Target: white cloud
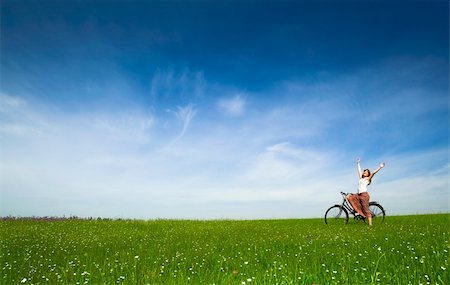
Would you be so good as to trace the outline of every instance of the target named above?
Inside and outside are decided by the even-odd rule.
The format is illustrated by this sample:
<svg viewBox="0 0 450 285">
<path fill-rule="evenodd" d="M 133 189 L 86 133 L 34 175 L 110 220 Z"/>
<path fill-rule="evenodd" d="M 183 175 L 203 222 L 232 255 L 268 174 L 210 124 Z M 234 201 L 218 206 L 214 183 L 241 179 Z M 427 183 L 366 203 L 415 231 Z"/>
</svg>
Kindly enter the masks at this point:
<svg viewBox="0 0 450 285">
<path fill-rule="evenodd" d="M 386 166 L 375 178 L 370 187 L 372 198 L 379 201 L 388 209 L 388 214 L 421 213 L 445 210 L 448 202 L 448 149 L 439 147 L 418 149 L 397 147 L 421 136 L 424 128 L 409 130 L 406 137 L 396 137 L 393 133 L 405 134 L 404 128 L 416 128 L 418 123 L 411 121 L 415 113 L 425 118 L 434 110 L 449 110 L 437 103 L 443 99 L 438 95 L 432 95 L 436 102 L 422 107 L 426 87 L 414 93 L 413 106 L 401 110 L 402 120 L 389 113 L 403 107 L 399 103 L 405 93 L 384 89 L 390 95 L 379 101 L 361 100 L 364 91 L 373 99 L 378 83 L 369 90 L 357 90 L 364 83 L 359 74 L 354 74 L 351 79 L 326 81 L 317 86 L 305 83 L 301 89 L 283 86 L 267 92 L 269 97 L 284 94 L 290 97 L 272 105 L 258 106 L 256 100 L 249 107 L 243 95 L 227 97 L 229 90 L 215 86 L 219 99 L 211 104 L 228 115 L 238 117 L 238 121 L 225 119 L 209 109 L 208 101 L 193 105 L 190 100 L 176 100 L 168 113 L 161 114 L 136 107 L 124 106 L 121 112 L 89 109 L 81 113 L 65 113 L 48 106 L 32 104 L 21 97 L 4 96 L 0 105 L 2 156 L 0 175 L 2 200 L 0 215 L 65 215 L 158 218 L 240 218 L 321 217 L 326 208 L 340 201 L 339 191 L 354 192 L 356 188 L 356 157 L 362 156 L 363 167 L 373 169 L 382 161 L 386 161 Z M 154 77 L 155 96 L 186 94 L 204 79 L 201 74 L 167 72 Z M 369 71 L 367 78 L 375 74 Z"/>
<path fill-rule="evenodd" d="M 2 133 L 6 135 L 16 135 L 25 136 L 42 134 L 50 128 L 50 122 L 41 116 L 38 112 L 36 107 L 30 105 L 22 98 L 1 93 L 0 96 L 0 134 Z"/>
<path fill-rule="evenodd" d="M 322 160 L 322 158 L 323 154 L 301 149 L 295 147 L 289 142 L 283 142 L 268 147 L 267 146 L 266 151 L 270 153 L 274 153 L 286 156 L 287 157 L 291 157 L 303 162 L 314 161 L 318 162 L 316 161 Z"/>
<path fill-rule="evenodd" d="M 208 87 L 202 71 L 190 71 L 188 68 L 181 72 L 177 72 L 171 68 L 166 70 L 159 70 L 156 72 L 151 80 L 151 87 L 150 94 L 152 98 L 165 100 L 168 99 L 173 99 L 189 101 L 203 97 L 207 87 Z"/>
<path fill-rule="evenodd" d="M 182 138 L 185 134 L 191 122 L 195 116 L 197 112 L 197 111 L 192 104 L 188 104 L 187 106 L 182 107 L 178 106 L 176 111 L 174 111 L 168 110 L 169 113 L 173 113 L 177 119 L 181 122 L 182 126 L 181 130 L 175 139 L 174 139 L 170 142 L 168 146 L 172 146 Z"/>
<path fill-rule="evenodd" d="M 22 106 L 26 103 L 25 102 L 22 98 L 12 96 L 2 93 L 0 95 L 0 110 L 3 112 L 7 111 L 10 108 L 17 108 Z"/>
<path fill-rule="evenodd" d="M 122 114 L 103 112 L 71 114 L 49 110 L 30 108 L 29 112 L 39 119 L 50 123 L 41 127 L 46 136 L 31 135 L 23 138 L 8 133 L 2 140 L 4 148 L 3 165 L 0 172 L 2 195 L 1 213 L 17 215 L 91 215 L 145 217 L 245 217 L 243 212 L 230 215 L 230 209 L 238 203 L 251 203 L 254 211 L 258 213 L 258 204 L 273 201 L 281 202 L 304 199 L 311 191 L 301 178 L 305 178 L 306 170 L 314 169 L 313 164 L 305 166 L 299 162 L 315 157 L 314 153 L 287 143 L 268 145 L 266 139 L 249 145 L 253 137 L 258 137 L 259 127 L 244 126 L 241 135 L 232 139 L 233 126 L 226 132 L 216 131 L 218 121 L 200 125 L 190 132 L 189 140 L 171 145 L 170 151 L 160 152 L 161 148 L 175 136 L 178 141 L 184 136 L 197 112 L 193 105 L 188 105 L 171 112 L 182 126 L 166 134 L 164 119 L 138 110 L 125 110 Z M 303 190 L 299 193 L 296 187 L 303 184 Z M 215 205 L 221 207 L 220 213 L 214 210 Z M 12 116 L 11 123 L 21 119 Z M 279 215 L 290 215 L 282 211 Z M 33 124 L 27 120 L 24 125 Z M 157 205 L 166 205 L 164 209 Z"/>
<path fill-rule="evenodd" d="M 74 122 L 68 122 L 79 126 L 81 124 L 85 126 L 85 131 L 81 130 L 79 131 L 87 133 L 91 131 L 99 134 L 103 134 L 102 137 L 118 142 L 118 141 L 134 143 L 146 143 L 150 142 L 153 135 L 153 130 L 157 122 L 155 115 L 149 112 L 137 111 L 119 112 L 113 114 L 109 114 L 105 112 L 95 113 L 96 114 L 88 113 L 84 113 L 82 117 L 77 117 L 73 118 Z"/>
<path fill-rule="evenodd" d="M 381 176 L 379 182 L 371 193 L 372 198 L 380 201 L 387 210 L 389 214 L 407 214 L 448 212 L 450 211 L 449 188 L 448 171 L 440 175 L 426 174 L 421 174 L 414 177 L 406 177 L 398 176 L 396 180 L 383 182 Z"/>
<path fill-rule="evenodd" d="M 222 98 L 218 100 L 217 105 L 219 109 L 220 110 L 228 115 L 233 116 L 239 116 L 243 114 L 245 110 L 246 100 L 239 95 L 229 98 Z"/>
</svg>

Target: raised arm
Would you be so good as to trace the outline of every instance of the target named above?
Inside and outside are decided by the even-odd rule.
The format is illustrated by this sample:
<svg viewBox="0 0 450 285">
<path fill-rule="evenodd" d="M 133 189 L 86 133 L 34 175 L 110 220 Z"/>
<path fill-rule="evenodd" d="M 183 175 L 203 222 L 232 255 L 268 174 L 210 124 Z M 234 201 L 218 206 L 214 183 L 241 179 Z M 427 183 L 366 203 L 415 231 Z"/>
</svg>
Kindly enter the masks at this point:
<svg viewBox="0 0 450 285">
<path fill-rule="evenodd" d="M 385 166 L 385 163 L 384 162 L 380 164 L 378 168 L 373 171 L 373 174 L 372 172 L 369 178 L 371 180 L 375 174 Z"/>
<path fill-rule="evenodd" d="M 362 176 L 362 173 L 360 164 L 360 160 L 358 157 L 357 162 L 358 177 L 359 178 L 363 177 Z"/>
</svg>

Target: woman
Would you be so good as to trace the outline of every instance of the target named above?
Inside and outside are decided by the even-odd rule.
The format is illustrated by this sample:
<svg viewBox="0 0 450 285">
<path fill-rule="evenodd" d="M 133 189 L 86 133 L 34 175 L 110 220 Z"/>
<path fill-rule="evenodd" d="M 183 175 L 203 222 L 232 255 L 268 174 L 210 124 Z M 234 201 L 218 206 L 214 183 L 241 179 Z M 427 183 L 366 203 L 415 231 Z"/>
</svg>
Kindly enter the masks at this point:
<svg viewBox="0 0 450 285">
<path fill-rule="evenodd" d="M 370 196 L 368 192 L 368 185 L 370 185 L 372 179 L 375 174 L 386 165 L 383 161 L 378 167 L 372 174 L 369 169 L 365 169 L 362 173 L 361 171 L 360 160 L 358 157 L 357 163 L 358 175 L 359 179 L 358 186 L 358 193 L 354 194 L 348 195 L 347 199 L 358 213 L 369 221 L 369 225 L 372 225 L 372 218 L 371 214 L 369 210 L 369 202 Z"/>
</svg>

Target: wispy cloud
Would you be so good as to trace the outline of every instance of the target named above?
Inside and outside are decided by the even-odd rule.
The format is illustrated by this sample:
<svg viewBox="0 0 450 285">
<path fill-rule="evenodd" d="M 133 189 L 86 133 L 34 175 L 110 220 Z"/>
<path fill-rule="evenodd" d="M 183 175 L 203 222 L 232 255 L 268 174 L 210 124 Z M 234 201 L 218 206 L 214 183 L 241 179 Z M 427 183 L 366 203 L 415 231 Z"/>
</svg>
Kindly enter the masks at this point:
<svg viewBox="0 0 450 285">
<path fill-rule="evenodd" d="M 176 138 L 171 141 L 167 146 L 167 147 L 171 147 L 172 146 L 180 140 L 185 134 L 191 122 L 195 116 L 197 112 L 195 108 L 192 104 L 188 104 L 187 106 L 182 107 L 178 106 L 176 111 L 168 110 L 168 112 L 174 114 L 178 121 L 179 122 L 180 122 L 182 126 L 180 131 L 176 137 Z"/>
<path fill-rule="evenodd" d="M 396 214 L 445 210 L 448 198 L 448 145 L 415 148 L 414 138 L 419 138 L 424 131 L 431 136 L 423 139 L 441 138 L 434 133 L 444 130 L 448 121 L 436 126 L 431 119 L 433 112 L 448 112 L 448 106 L 440 105 L 447 98 L 426 84 L 417 86 L 410 106 L 403 110 L 401 103 L 391 106 L 391 102 L 402 102 L 404 83 L 383 89 L 388 95 L 383 100 L 375 101 L 378 87 L 371 78 L 375 74 L 383 74 L 375 69 L 369 72 L 356 71 L 350 78 L 334 77 L 319 83 L 295 81 L 265 91 L 268 96 L 283 94 L 283 98 L 266 105 L 253 99 L 249 105 L 242 95 L 228 97 L 230 89 L 215 86 L 214 94 L 225 100 L 222 112 L 242 109 L 242 113 L 232 120 L 217 113 L 218 99 L 200 103 L 179 101 L 161 110 L 159 104 L 149 107 L 126 104 L 121 111 L 89 108 L 82 112 L 65 112 L 50 104 L 36 104 L 19 96 L 2 95 L 0 104 L 2 155 L 0 178 L 2 197 L 1 213 L 28 215 L 66 214 L 141 217 L 208 218 L 256 218 L 322 216 L 325 208 L 340 201 L 339 191 L 354 192 L 357 183 L 355 161 L 361 155 L 364 167 L 374 169 L 382 160 L 387 162 L 386 168 L 375 177 L 371 187 L 371 196 L 387 207 L 390 214 Z M 444 198 L 433 204 L 431 200 L 434 194 Z M 433 206 L 423 207 L 418 202 L 421 198 Z M 21 131 L 13 131 L 4 126 L 21 126 Z M 400 108 L 401 117 L 390 114 Z M 360 86 L 372 86 L 363 91 Z M 416 123 L 416 117 L 426 121 Z"/>
<path fill-rule="evenodd" d="M 41 134 L 49 128 L 50 122 L 41 116 L 38 111 L 25 100 L 19 97 L 1 93 L 0 96 L 0 135 L 6 136 L 11 135 L 29 136 Z"/>
<path fill-rule="evenodd" d="M 238 116 L 243 115 L 244 111 L 245 111 L 246 101 L 241 95 L 236 95 L 236 96 L 229 98 L 222 98 L 218 100 L 217 105 L 219 109 L 220 110 L 226 114 L 232 116 Z"/>
<path fill-rule="evenodd" d="M 158 100 L 169 100 L 167 101 L 176 100 L 189 101 L 199 99 L 204 96 L 207 86 L 204 76 L 202 71 L 195 71 L 193 72 L 188 69 L 186 69 L 181 72 L 177 72 L 173 69 L 168 69 L 166 70 L 157 70 L 151 80 L 151 85 L 150 94 L 153 99 Z"/>
<path fill-rule="evenodd" d="M 334 13 L 322 13 L 312 17 L 307 14 L 311 7 L 303 1 L 280 8 L 287 21 L 279 21 L 278 17 L 241 18 L 232 26 L 226 14 L 248 10 L 248 5 L 220 7 L 198 3 L 199 9 L 179 10 L 170 3 L 154 5 L 153 1 L 141 1 L 141 6 L 126 7 L 137 13 L 125 13 L 123 4 L 109 5 L 107 11 L 99 5 L 95 15 L 81 3 L 74 16 L 73 5 L 60 4 L 58 18 L 49 17 L 55 9 L 38 1 L 7 1 L 5 14 L 10 21 L 2 26 L 2 81 L 0 99 L 0 138 L 1 152 L 0 175 L 0 215 L 91 215 L 154 218 L 245 218 L 322 216 L 325 208 L 339 201 L 338 190 L 353 191 L 356 183 L 355 159 L 360 156 L 365 167 L 373 169 L 383 160 L 388 164 L 371 185 L 371 195 L 387 206 L 389 213 L 439 211 L 444 208 L 448 195 L 448 143 L 449 139 L 448 68 L 448 25 L 442 25 L 448 18 L 439 5 L 429 4 L 424 14 L 422 5 L 413 5 L 403 14 L 400 6 L 379 25 L 376 12 L 358 5 L 345 9 L 325 7 Z M 350 29 L 346 15 L 362 12 L 356 23 L 365 29 Z M 270 14 L 270 6 L 258 4 L 257 13 Z M 213 28 L 219 28 L 222 36 L 210 37 Z M 342 44 L 330 48 L 337 38 Z M 428 210 L 417 202 L 426 201 Z M 267 32 L 276 40 L 268 42 Z M 323 22 L 332 28 L 323 30 Z M 113 24 L 107 19 L 116 16 Z"/>
<path fill-rule="evenodd" d="M 318 161 L 321 157 L 322 156 L 317 153 L 296 148 L 289 142 L 283 142 L 267 147 L 266 150 L 269 153 L 273 153 L 287 157 L 289 157 L 293 158 L 307 162 L 308 161 Z"/>
</svg>

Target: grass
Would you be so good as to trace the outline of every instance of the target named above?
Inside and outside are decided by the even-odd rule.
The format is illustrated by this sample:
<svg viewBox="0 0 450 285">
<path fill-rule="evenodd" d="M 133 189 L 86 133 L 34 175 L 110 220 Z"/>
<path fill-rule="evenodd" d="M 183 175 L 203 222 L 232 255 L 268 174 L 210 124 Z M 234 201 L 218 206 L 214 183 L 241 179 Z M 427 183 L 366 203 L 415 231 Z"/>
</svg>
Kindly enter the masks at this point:
<svg viewBox="0 0 450 285">
<path fill-rule="evenodd" d="M 0 245 L 0 284 L 309 284 L 449 284 L 450 215 L 446 214 L 387 217 L 383 224 L 377 224 L 370 228 L 365 224 L 352 221 L 347 225 L 325 225 L 322 219 L 233 221 L 229 220 L 214 221 L 156 220 L 150 221 L 128 220 L 71 220 L 47 221 L 20 219 L 0 221 L 1 238 Z"/>
</svg>

